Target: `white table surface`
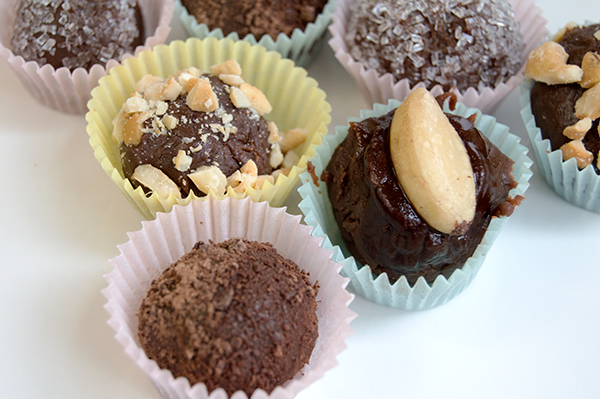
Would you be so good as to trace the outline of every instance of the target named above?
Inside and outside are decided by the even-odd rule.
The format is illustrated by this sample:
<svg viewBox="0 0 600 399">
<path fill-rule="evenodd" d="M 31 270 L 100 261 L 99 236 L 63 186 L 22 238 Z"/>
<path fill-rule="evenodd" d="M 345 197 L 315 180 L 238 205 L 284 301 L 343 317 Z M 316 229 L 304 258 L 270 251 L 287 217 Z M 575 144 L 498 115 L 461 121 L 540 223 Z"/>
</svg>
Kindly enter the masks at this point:
<svg viewBox="0 0 600 399">
<path fill-rule="evenodd" d="M 546 186 L 535 167 L 526 199 L 505 227 L 472 285 L 450 303 L 427 311 L 407 312 L 382 307 L 357 297 L 350 307 L 359 315 L 351 324 L 355 332 L 347 341 L 348 348 L 338 356 L 339 365 L 298 395 L 298 399 L 345 398 L 500 398 L 600 398 L 600 216 L 566 203 Z M 102 276 L 111 270 L 108 260 L 118 254 L 117 245 L 127 241 L 126 232 L 140 230 L 142 218 L 131 206 L 95 160 L 85 131 L 86 123 L 82 116 L 68 116 L 45 108 L 33 101 L 5 62 L 0 62 L 0 275 L 0 398 L 160 398 L 158 393 L 113 337 L 100 290 L 107 285 Z M 308 71 L 325 89 L 333 109 L 331 130 L 369 106 L 326 45 Z M 596 0 L 537 0 L 552 33 L 569 21 L 600 20 L 600 3 Z M 493 115 L 529 144 L 519 113 L 517 89 L 501 105 Z M 172 38 L 184 35 L 176 20 Z"/>
</svg>

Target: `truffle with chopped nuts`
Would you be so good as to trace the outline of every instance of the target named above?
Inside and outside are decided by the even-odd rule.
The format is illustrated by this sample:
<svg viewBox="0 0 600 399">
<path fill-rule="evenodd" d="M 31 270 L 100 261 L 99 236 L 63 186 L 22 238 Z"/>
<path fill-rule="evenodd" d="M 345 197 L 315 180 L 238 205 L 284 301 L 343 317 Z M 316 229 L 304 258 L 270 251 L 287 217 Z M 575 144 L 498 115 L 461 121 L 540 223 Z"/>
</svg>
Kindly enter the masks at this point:
<svg viewBox="0 0 600 399">
<path fill-rule="evenodd" d="M 119 60 L 125 53 L 133 53 L 136 47 L 143 44 L 144 32 L 141 12 L 137 0 L 110 0 L 98 1 L 76 0 L 19 0 L 13 37 L 11 43 L 13 52 L 28 61 L 35 61 L 42 65 L 51 64 L 55 69 L 66 67 L 72 70 L 81 67 L 88 70 L 95 64 L 105 65 L 111 59 Z"/>
<path fill-rule="evenodd" d="M 396 82 L 407 78 L 411 86 L 423 81 L 426 88 L 430 89 L 439 84 L 446 90 L 456 86 L 462 93 L 469 88 L 495 87 L 517 73 L 521 66 L 521 55 L 524 47 L 518 24 L 515 20 L 510 6 L 506 0 L 456 1 L 424 0 L 417 1 L 401 0 L 358 0 L 353 4 L 347 27 L 346 40 L 351 56 L 367 69 L 374 69 L 380 75 L 391 73 Z"/>
<path fill-rule="evenodd" d="M 269 393 L 275 388 L 294 377 L 309 361 L 318 336 L 318 327 L 316 294 L 319 288 L 309 282 L 308 275 L 293 262 L 284 258 L 269 244 L 237 238 L 217 244 L 200 242 L 189 252 L 163 272 L 152 284 L 138 311 L 138 334 L 140 343 L 148 357 L 156 361 L 161 368 L 169 369 L 175 377 L 187 377 L 191 385 L 201 382 L 205 384 L 209 393 L 218 388 L 223 388 L 229 396 L 240 389 L 250 397 L 258 387 Z"/>
<path fill-rule="evenodd" d="M 535 81 L 531 90 L 531 109 L 543 138 L 550 140 L 552 150 L 561 150 L 565 161 L 574 157 L 580 170 L 592 164 L 596 172 L 600 174 L 600 133 L 599 129 L 600 113 L 600 24 L 579 27 L 574 24 L 569 24 L 558 33 L 554 40 L 543 44 L 530 54 L 524 74 Z"/>
<path fill-rule="evenodd" d="M 178 197 L 186 197 L 192 191 L 199 197 L 208 194 L 210 190 L 222 196 L 230 187 L 239 194 L 249 187 L 261 189 L 266 181 L 274 183 L 277 173 L 286 173 L 298 161 L 293 150 L 305 140 L 307 132 L 302 129 L 295 129 L 281 133 L 274 122 L 268 122 L 262 117 L 271 111 L 271 105 L 265 95 L 257 88 L 245 82 L 241 75 L 240 65 L 233 59 L 220 64 L 213 66 L 210 74 L 204 74 L 194 67 L 181 71 L 165 79 L 149 75 L 144 76 L 136 85 L 135 91 L 126 101 L 114 121 L 113 137 L 120 143 L 121 157 L 124 176 L 129 179 L 134 187 L 141 186 L 148 192 L 153 191 L 164 198 L 172 194 Z"/>
<path fill-rule="evenodd" d="M 235 31 L 241 39 L 250 33 L 259 40 L 263 35 L 268 35 L 276 41 L 278 36 L 281 32 L 290 38 L 294 29 L 304 30 L 309 23 L 313 22 L 322 11 L 328 0 L 292 0 L 286 1 L 264 0 L 237 0 L 215 1 L 182 0 L 182 5 L 188 10 L 189 14 L 194 16 L 198 23 L 207 25 L 210 30 L 220 28 L 226 36 Z"/>
</svg>

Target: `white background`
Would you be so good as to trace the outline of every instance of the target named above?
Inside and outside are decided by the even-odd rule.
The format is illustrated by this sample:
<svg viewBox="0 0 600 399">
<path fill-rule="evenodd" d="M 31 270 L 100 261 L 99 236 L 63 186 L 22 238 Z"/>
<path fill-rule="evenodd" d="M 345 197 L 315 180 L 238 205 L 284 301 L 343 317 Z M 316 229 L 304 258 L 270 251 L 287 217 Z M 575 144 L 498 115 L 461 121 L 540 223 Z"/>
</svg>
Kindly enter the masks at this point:
<svg viewBox="0 0 600 399">
<path fill-rule="evenodd" d="M 340 364 L 299 395 L 298 399 L 373 398 L 528 398 L 600 398 L 600 214 L 590 213 L 565 202 L 546 186 L 535 167 L 526 198 L 505 227 L 472 285 L 451 302 L 432 310 L 410 313 L 382 307 L 357 297 L 350 307 L 359 315 L 351 324 L 355 332 L 347 341 L 348 348 L 338 358 Z M 117 245 L 127 241 L 126 232 L 140 230 L 142 218 L 131 206 L 96 161 L 89 145 L 84 117 L 64 115 L 42 107 L 31 98 L 5 62 L 0 64 L 0 398 L 160 398 L 150 382 L 126 355 L 113 336 L 100 290 L 107 286 L 102 275 L 110 271 L 108 260 L 118 254 Z M 326 45 L 308 70 L 326 92 L 333 109 L 331 130 L 370 105 L 363 100 L 355 84 Z M 600 20 L 600 3 L 596 0 L 537 0 L 552 33 L 569 21 Z M 516 90 L 493 113 L 528 145 Z M 177 20 L 171 37 L 184 37 Z"/>
</svg>

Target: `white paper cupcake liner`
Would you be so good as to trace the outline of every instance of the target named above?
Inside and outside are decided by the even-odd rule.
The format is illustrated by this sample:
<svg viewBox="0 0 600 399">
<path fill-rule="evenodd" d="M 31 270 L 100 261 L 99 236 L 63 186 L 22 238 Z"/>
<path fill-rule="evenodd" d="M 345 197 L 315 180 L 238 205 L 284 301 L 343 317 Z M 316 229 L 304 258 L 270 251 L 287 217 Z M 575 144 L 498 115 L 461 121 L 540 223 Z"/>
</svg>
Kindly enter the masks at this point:
<svg viewBox="0 0 600 399">
<path fill-rule="evenodd" d="M 392 74 L 379 75 L 374 69 L 367 69 L 350 55 L 345 39 L 347 22 L 350 14 L 350 8 L 355 0 L 338 0 L 338 5 L 332 17 L 333 21 L 329 28 L 332 35 L 329 43 L 340 63 L 356 81 L 363 95 L 369 103 L 385 103 L 390 99 L 404 100 L 415 87 L 424 87 L 423 82 L 411 87 L 407 78 L 396 82 Z M 500 102 L 507 95 L 523 81 L 523 72 L 526 59 L 529 53 L 547 38 L 546 20 L 541 16 L 542 10 L 535 6 L 534 0 L 508 0 L 514 12 L 515 20 L 519 22 L 525 46 L 522 55 L 523 65 L 520 71 L 506 82 L 499 85 L 495 88 L 486 88 L 479 92 L 476 88 L 470 88 L 463 93 L 456 91 L 458 101 L 469 107 L 476 107 L 485 113 L 490 113 Z M 430 90 L 434 97 L 442 93 L 443 89 L 438 85 Z"/>
<path fill-rule="evenodd" d="M 118 60 L 110 60 L 106 66 L 100 65 L 95 65 L 88 71 L 82 68 L 77 68 L 72 72 L 66 67 L 56 69 L 48 64 L 41 66 L 36 62 L 32 61 L 27 62 L 20 56 L 16 56 L 11 50 L 11 43 L 16 15 L 18 0 L 5 0 L 0 3 L 0 57 L 6 60 L 33 98 L 48 107 L 63 112 L 73 114 L 84 114 L 87 110 L 87 103 L 91 97 L 91 91 L 97 84 L 99 79 L 112 67 L 119 64 Z M 145 32 L 147 36 L 143 46 L 137 46 L 135 53 L 152 48 L 164 42 L 170 32 L 170 22 L 173 16 L 174 0 L 138 0 L 143 17 Z M 124 55 L 123 59 L 132 55 Z"/>
<path fill-rule="evenodd" d="M 402 276 L 397 282 L 391 285 L 386 274 L 382 273 L 375 279 L 368 265 L 360 268 L 358 262 L 350 255 L 345 246 L 329 200 L 325 183 L 319 179 L 319 187 L 316 186 L 311 175 L 306 171 L 300 177 L 302 185 L 298 190 L 302 198 L 299 207 L 305 216 L 304 222 L 315 227 L 312 235 L 324 238 L 324 248 L 331 248 L 335 251 L 334 260 L 343 264 L 342 274 L 349 277 L 352 290 L 371 301 L 385 306 L 407 310 L 421 310 L 431 308 L 447 302 L 463 291 L 475 277 L 498 234 L 509 218 L 507 217 L 493 218 L 481 242 L 472 256 L 447 279 L 439 275 L 431 286 L 421 276 L 412 288 L 408 283 L 406 277 Z M 520 138 L 510 133 L 508 127 L 496 122 L 495 118 L 481 114 L 480 110 L 468 108 L 460 103 L 452 113 L 465 117 L 478 113 L 475 126 L 503 152 L 514 161 L 513 176 L 518 186 L 509 192 L 511 196 L 523 195 L 529 185 L 528 181 L 532 175 L 530 168 L 532 161 L 527 156 L 527 148 L 520 144 Z M 326 136 L 322 145 L 317 148 L 317 155 L 309 161 L 314 165 L 316 175 L 320 176 L 338 145 L 345 139 L 348 133 L 349 125 L 336 127 L 336 135 Z M 387 105 L 375 104 L 373 110 L 362 110 L 360 118 L 350 118 L 349 121 L 359 121 L 370 117 L 383 115 L 399 106 L 401 102 L 391 99 Z"/>
<path fill-rule="evenodd" d="M 580 170 L 577 166 L 575 158 L 564 162 L 561 150 L 552 151 L 549 139 L 542 139 L 541 130 L 537 127 L 531 110 L 530 91 L 533 85 L 534 81 L 525 81 L 521 86 L 521 94 L 520 98 L 521 108 L 521 115 L 529 137 L 538 169 L 546 182 L 555 192 L 568 202 L 590 211 L 600 213 L 600 176 L 596 174 L 592 165 Z"/>
<path fill-rule="evenodd" d="M 331 17 L 336 7 L 337 0 L 329 0 L 314 22 L 308 24 L 305 30 L 295 29 L 290 37 L 281 32 L 275 41 L 268 35 L 265 35 L 258 39 L 254 35 L 250 34 L 246 35 L 242 40 L 249 42 L 251 44 L 259 44 L 271 51 L 278 51 L 283 57 L 292 59 L 298 66 L 307 66 L 318 52 L 323 42 L 324 34 L 328 26 L 331 22 Z M 240 40 L 239 33 L 233 32 L 225 36 L 220 28 L 211 31 L 205 23 L 199 24 L 194 16 L 190 15 L 185 7 L 182 6 L 179 0 L 176 0 L 175 9 L 175 13 L 179 16 L 183 26 L 189 36 L 203 39 L 209 37 L 213 37 L 218 39 L 227 38 L 234 40 Z"/>
<path fill-rule="evenodd" d="M 199 383 L 190 387 L 189 379 L 182 377 L 175 379 L 170 371 L 159 368 L 155 361 L 149 359 L 139 345 L 137 334 L 137 311 L 152 281 L 160 275 L 168 266 L 190 250 L 196 242 L 212 240 L 219 242 L 235 237 L 243 237 L 255 241 L 272 243 L 281 255 L 292 260 L 309 273 L 311 283 L 319 282 L 317 315 L 319 319 L 319 336 L 309 363 L 292 379 L 268 394 L 262 390 L 256 390 L 251 397 L 276 399 L 291 398 L 337 364 L 336 356 L 347 347 L 343 341 L 353 333 L 348 323 L 357 315 L 347 307 L 354 297 L 344 289 L 349 281 L 338 274 L 342 266 L 331 260 L 332 251 L 321 247 L 322 240 L 311 236 L 312 227 L 300 224 L 300 216 L 293 216 L 285 212 L 285 208 L 272 208 L 266 202 L 256 203 L 249 198 L 241 200 L 230 197 L 224 200 L 210 198 L 205 201 L 193 201 L 187 206 L 176 206 L 171 213 L 160 213 L 154 221 L 142 222 L 142 230 L 128 234 L 130 240 L 119 247 L 121 254 L 110 261 L 115 270 L 104 276 L 110 285 L 102 291 L 108 301 L 105 307 L 111 316 L 109 322 L 116 332 L 116 338 L 124 347 L 126 352 L 150 378 L 163 397 L 177 399 L 228 398 L 223 389 L 218 389 L 209 394 L 204 383 Z M 248 398 L 245 393 L 238 391 L 231 398 Z"/>
</svg>

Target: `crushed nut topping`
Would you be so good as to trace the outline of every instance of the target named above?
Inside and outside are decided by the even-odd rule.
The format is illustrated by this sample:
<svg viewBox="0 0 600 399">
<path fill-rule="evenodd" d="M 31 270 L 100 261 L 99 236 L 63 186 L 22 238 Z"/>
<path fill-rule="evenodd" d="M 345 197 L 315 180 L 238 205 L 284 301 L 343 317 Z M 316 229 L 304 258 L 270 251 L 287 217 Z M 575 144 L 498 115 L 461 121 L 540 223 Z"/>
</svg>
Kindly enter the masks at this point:
<svg viewBox="0 0 600 399">
<path fill-rule="evenodd" d="M 596 53 L 592 52 L 587 52 L 584 56 L 582 62 L 582 67 L 583 75 L 582 79 L 580 83 L 581 87 L 586 88 L 590 88 L 600 82 L 600 55 Z"/>
<path fill-rule="evenodd" d="M 298 128 L 296 129 L 292 129 L 285 132 L 279 143 L 281 147 L 281 149 L 284 153 L 289 151 L 292 149 L 297 147 L 305 141 L 308 133 L 305 129 Z"/>
<path fill-rule="evenodd" d="M 578 168 L 582 169 L 591 164 L 593 160 L 593 154 L 586 149 L 581 140 L 573 140 L 563 145 L 560 149 L 562 153 L 564 161 L 575 158 L 577 163 Z"/>
<path fill-rule="evenodd" d="M 173 193 L 175 197 L 180 198 L 181 194 L 178 186 L 163 172 L 159 169 L 151 165 L 139 165 L 135 170 L 132 176 L 133 178 L 143 185 L 156 193 L 160 198 L 168 198 Z"/>
<path fill-rule="evenodd" d="M 218 167 L 219 166 L 201 166 L 196 172 L 188 174 L 188 176 L 200 191 L 208 195 L 211 189 L 217 194 L 221 195 L 225 193 L 227 185 L 227 178 Z"/>
<path fill-rule="evenodd" d="M 243 92 L 250 102 L 252 108 L 260 115 L 265 115 L 272 111 L 272 107 L 268 100 L 262 91 L 255 87 L 247 83 L 242 83 L 239 88 Z"/>
<path fill-rule="evenodd" d="M 200 78 L 189 92 L 187 96 L 187 105 L 193 110 L 203 112 L 212 112 L 219 108 L 218 99 L 211 86 L 210 81 L 206 78 Z"/>
<path fill-rule="evenodd" d="M 578 65 L 567 65 L 568 54 L 561 45 L 552 41 L 545 43 L 530 53 L 528 59 L 524 73 L 526 77 L 551 85 L 556 84 L 562 84 L 580 82 L 584 73 Z"/>
<path fill-rule="evenodd" d="M 580 119 L 589 118 L 594 120 L 600 117 L 600 84 L 597 84 L 591 88 L 586 90 L 583 94 L 577 101 L 575 104 L 575 116 Z"/>
<path fill-rule="evenodd" d="M 583 118 L 573 125 L 566 127 L 563 132 L 563 135 L 573 140 L 581 140 L 585 135 L 591 128 L 592 124 L 592 120 L 589 118 Z"/>
<path fill-rule="evenodd" d="M 241 67 L 236 59 L 232 59 L 211 67 L 211 74 L 217 77 L 222 74 L 235 75 L 241 76 L 242 72 Z"/>
</svg>

